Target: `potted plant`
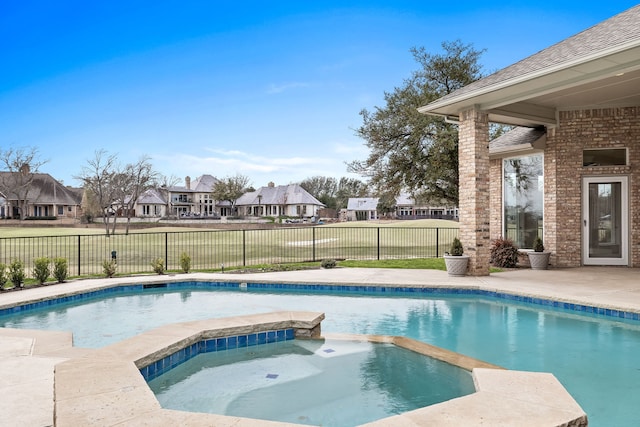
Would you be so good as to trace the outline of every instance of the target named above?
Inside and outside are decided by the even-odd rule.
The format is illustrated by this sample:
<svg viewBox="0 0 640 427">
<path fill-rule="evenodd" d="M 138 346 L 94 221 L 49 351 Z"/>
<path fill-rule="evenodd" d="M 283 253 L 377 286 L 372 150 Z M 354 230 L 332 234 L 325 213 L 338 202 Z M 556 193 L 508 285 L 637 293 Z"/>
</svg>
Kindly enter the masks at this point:
<svg viewBox="0 0 640 427">
<path fill-rule="evenodd" d="M 465 276 L 468 268 L 469 256 L 463 254 L 464 250 L 462 244 L 456 236 L 453 241 L 449 252 L 445 253 L 444 257 L 447 271 L 450 276 Z"/>
<path fill-rule="evenodd" d="M 538 236 L 534 239 L 533 247 L 533 251 L 527 252 L 531 268 L 535 270 L 545 270 L 548 268 L 550 255 L 551 253 L 545 250 L 542 239 Z"/>
</svg>

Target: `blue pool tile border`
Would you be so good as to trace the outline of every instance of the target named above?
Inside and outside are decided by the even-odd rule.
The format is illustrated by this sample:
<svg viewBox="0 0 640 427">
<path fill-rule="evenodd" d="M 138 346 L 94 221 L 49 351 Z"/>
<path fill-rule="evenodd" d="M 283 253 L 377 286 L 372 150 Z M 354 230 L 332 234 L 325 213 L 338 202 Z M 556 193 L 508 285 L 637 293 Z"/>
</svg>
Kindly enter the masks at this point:
<svg viewBox="0 0 640 427">
<path fill-rule="evenodd" d="M 265 331 L 256 333 L 213 338 L 200 341 L 184 348 L 161 359 L 149 365 L 139 369 L 144 379 L 148 382 L 158 377 L 181 364 L 200 354 L 212 352 L 222 351 L 293 340 L 295 336 L 293 328 Z"/>
<path fill-rule="evenodd" d="M 467 288 L 436 287 L 395 286 L 349 285 L 325 284 L 277 283 L 264 283 L 208 281 L 181 281 L 177 282 L 137 284 L 122 285 L 71 295 L 0 309 L 0 316 L 8 315 L 70 302 L 77 302 L 99 297 L 135 292 L 146 291 L 193 289 L 223 289 L 247 291 L 269 290 L 349 294 L 382 294 L 391 296 L 396 295 L 448 295 L 479 296 L 563 310 L 624 320 L 640 321 L 640 313 L 582 304 L 559 301 L 537 297 L 525 296 L 510 293 Z"/>
</svg>

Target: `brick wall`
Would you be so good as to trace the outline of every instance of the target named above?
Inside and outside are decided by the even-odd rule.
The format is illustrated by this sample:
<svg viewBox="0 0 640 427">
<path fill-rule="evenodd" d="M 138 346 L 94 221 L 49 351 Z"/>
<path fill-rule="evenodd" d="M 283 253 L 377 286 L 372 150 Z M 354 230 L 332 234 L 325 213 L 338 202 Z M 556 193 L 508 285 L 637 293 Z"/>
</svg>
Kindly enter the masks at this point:
<svg viewBox="0 0 640 427">
<path fill-rule="evenodd" d="M 559 125 L 548 140 L 549 145 L 545 151 L 545 175 L 550 161 L 556 160 L 548 173 L 555 173 L 555 181 L 548 181 L 545 176 L 545 192 L 550 192 L 555 198 L 557 207 L 555 217 L 557 223 L 555 249 L 558 266 L 579 266 L 581 262 L 582 234 L 582 178 L 590 176 L 620 175 L 629 176 L 629 201 L 630 257 L 632 266 L 640 266 L 640 260 L 638 248 L 640 220 L 638 210 L 640 203 L 640 194 L 638 190 L 640 182 L 638 171 L 640 164 L 640 107 L 628 107 L 567 111 L 559 112 Z M 594 148 L 627 148 L 629 153 L 629 166 L 616 166 L 582 167 L 582 150 Z M 556 187 L 555 193 L 552 188 L 554 183 Z M 545 203 L 554 201 L 545 199 Z M 547 222 L 545 210 L 545 227 Z"/>
<path fill-rule="evenodd" d="M 460 228 L 460 238 L 466 255 L 470 256 L 469 269 L 469 275 L 489 275 L 490 247 L 490 204 L 488 132 L 488 117 L 486 113 L 472 109 L 461 113 L 461 122 L 459 130 L 459 173 L 460 189 L 459 194 Z"/>
<path fill-rule="evenodd" d="M 632 267 L 640 267 L 640 107 L 629 107 L 568 111 L 559 112 L 559 127 L 547 130 L 547 141 L 544 153 L 544 238 L 545 247 L 552 252 L 551 264 L 561 267 L 576 267 L 582 264 L 582 177 L 609 176 L 623 175 L 629 177 L 629 203 L 630 259 Z M 502 236 L 502 159 L 497 159 L 490 162 L 491 191 L 491 207 L 490 211 L 491 229 L 491 238 Z M 583 150 L 594 148 L 627 148 L 629 153 L 629 166 L 583 167 Z"/>
<path fill-rule="evenodd" d="M 504 235 L 502 222 L 503 214 L 502 198 L 503 194 L 503 188 L 502 159 L 492 159 L 489 164 L 490 184 L 490 237 L 492 240 L 503 236 Z"/>
</svg>

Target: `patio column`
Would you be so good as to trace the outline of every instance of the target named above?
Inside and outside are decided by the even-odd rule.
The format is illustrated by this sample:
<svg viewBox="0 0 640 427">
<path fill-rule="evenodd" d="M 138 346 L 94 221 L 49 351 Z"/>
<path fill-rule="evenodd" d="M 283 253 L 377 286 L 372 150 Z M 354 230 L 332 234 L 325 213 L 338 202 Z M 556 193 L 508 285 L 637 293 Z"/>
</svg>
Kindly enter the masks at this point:
<svg viewBox="0 0 640 427">
<path fill-rule="evenodd" d="M 464 253 L 470 257 L 468 274 L 474 276 L 482 276 L 489 275 L 490 248 L 490 214 L 489 167 L 489 125 L 487 113 L 474 108 L 460 112 L 459 141 L 459 183 L 460 239 L 464 248 Z"/>
</svg>

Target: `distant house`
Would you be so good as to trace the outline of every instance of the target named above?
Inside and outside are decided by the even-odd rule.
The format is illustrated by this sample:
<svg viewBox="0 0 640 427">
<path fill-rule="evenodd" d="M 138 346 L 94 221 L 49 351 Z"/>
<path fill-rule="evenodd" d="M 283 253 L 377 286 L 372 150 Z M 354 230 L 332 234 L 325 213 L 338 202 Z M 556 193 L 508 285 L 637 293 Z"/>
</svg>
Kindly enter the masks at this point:
<svg viewBox="0 0 640 427">
<path fill-rule="evenodd" d="M 412 197 L 406 194 L 402 194 L 396 198 L 396 205 L 393 217 L 397 219 L 423 219 L 427 218 L 442 219 L 451 219 L 453 220 L 458 218 L 458 211 L 457 207 L 452 207 L 438 206 L 434 207 L 425 205 L 417 205 Z M 344 213 L 342 220 L 351 221 L 372 220 L 379 219 L 379 214 L 377 209 L 379 198 L 375 197 L 366 197 L 362 198 L 349 198 L 347 208 Z"/>
<path fill-rule="evenodd" d="M 396 198 L 396 206 L 395 215 L 397 219 L 439 219 L 458 220 L 458 207 L 436 206 L 432 206 L 425 204 L 417 204 L 413 198 L 407 194 L 402 194 Z"/>
<path fill-rule="evenodd" d="M 167 202 L 161 191 L 156 189 L 149 189 L 139 196 L 134 208 L 135 210 L 135 217 L 165 217 L 167 213 Z"/>
<path fill-rule="evenodd" d="M 256 191 L 252 192 L 246 193 L 237 200 L 236 207 L 239 213 L 248 216 L 285 216 L 303 218 L 310 218 L 318 216 L 318 211 L 325 206 L 298 184 L 292 184 L 279 186 L 275 186 L 272 181 L 266 187 L 262 187 Z"/>
<path fill-rule="evenodd" d="M 349 198 L 346 210 L 346 215 L 343 219 L 347 221 L 352 221 L 373 220 L 378 219 L 377 205 L 378 205 L 379 198 L 375 197 L 363 197 L 361 198 Z"/>
<path fill-rule="evenodd" d="M 19 189 L 21 181 L 20 172 L 0 172 L 0 217 L 17 219 L 21 216 L 20 211 L 24 204 L 25 211 L 23 217 L 30 217 L 80 218 L 82 211 L 81 205 L 82 197 L 82 189 L 67 187 L 56 180 L 50 175 L 45 173 L 34 173 L 30 184 Z"/>
<path fill-rule="evenodd" d="M 216 204 L 211 195 L 214 187 L 219 180 L 211 175 L 203 175 L 192 181 L 188 175 L 185 179 L 185 186 L 175 186 L 168 188 L 168 204 L 167 209 L 169 214 L 179 217 L 215 217 L 220 216 L 216 210 Z"/>
</svg>

